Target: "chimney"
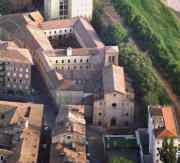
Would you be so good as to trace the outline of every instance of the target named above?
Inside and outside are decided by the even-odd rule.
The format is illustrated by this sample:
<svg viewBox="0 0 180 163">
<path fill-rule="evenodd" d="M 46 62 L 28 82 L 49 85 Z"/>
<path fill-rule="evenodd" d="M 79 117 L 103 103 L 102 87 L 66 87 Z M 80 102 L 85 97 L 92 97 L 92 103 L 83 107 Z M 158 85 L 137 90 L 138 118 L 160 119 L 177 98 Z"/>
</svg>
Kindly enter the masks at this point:
<svg viewBox="0 0 180 163">
<path fill-rule="evenodd" d="M 69 47 L 67 49 L 67 56 L 72 56 L 72 49 L 73 48 Z"/>
</svg>

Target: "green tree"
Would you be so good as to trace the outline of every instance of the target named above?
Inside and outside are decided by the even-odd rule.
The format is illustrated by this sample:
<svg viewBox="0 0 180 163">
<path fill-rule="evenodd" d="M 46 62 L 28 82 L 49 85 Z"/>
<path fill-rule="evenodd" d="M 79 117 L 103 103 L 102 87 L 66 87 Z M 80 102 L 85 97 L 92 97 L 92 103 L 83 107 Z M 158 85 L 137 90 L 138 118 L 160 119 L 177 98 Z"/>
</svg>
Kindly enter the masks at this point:
<svg viewBox="0 0 180 163">
<path fill-rule="evenodd" d="M 102 8 L 101 8 L 96 0 L 94 0 L 94 9 L 93 13 L 92 22 L 91 22 L 96 31 L 100 31 L 102 28 L 102 22 L 101 17 L 103 12 Z"/>
<path fill-rule="evenodd" d="M 113 157 L 110 161 L 109 163 L 133 163 L 133 162 L 129 160 L 124 157 Z"/>
<path fill-rule="evenodd" d="M 178 66 L 180 62 L 179 53 L 180 48 L 178 43 L 179 35 L 180 23 L 177 19 L 176 15 L 167 8 L 165 8 L 163 3 L 159 0 L 151 0 L 153 1 L 145 0 L 136 0 L 132 1 L 122 0 L 112 0 L 114 6 L 119 14 L 124 17 L 125 22 L 128 26 L 131 31 L 131 34 L 141 49 L 147 51 L 154 65 L 159 68 L 162 75 L 168 79 L 174 91 L 178 95 L 180 95 L 180 85 L 175 83 L 177 83 L 180 81 L 180 72 Z M 166 32 L 166 30 L 161 30 L 165 27 L 163 26 L 167 26 L 169 32 Z M 160 16 L 155 13 L 163 13 Z M 161 23 L 157 23 L 158 18 Z M 144 10 L 140 9 L 143 5 Z"/>
<path fill-rule="evenodd" d="M 158 149 L 159 151 L 160 156 L 160 160 L 164 163 L 175 163 L 177 162 L 176 157 L 177 147 L 174 146 L 174 141 L 171 137 L 171 139 L 166 139 L 163 141 L 162 148 Z"/>
</svg>

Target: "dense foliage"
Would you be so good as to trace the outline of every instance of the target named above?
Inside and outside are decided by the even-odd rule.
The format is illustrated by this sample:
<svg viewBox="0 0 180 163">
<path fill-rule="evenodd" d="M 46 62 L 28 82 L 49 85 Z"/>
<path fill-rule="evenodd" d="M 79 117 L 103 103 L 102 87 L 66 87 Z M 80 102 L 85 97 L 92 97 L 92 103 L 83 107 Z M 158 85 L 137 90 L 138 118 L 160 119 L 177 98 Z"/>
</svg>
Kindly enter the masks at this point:
<svg viewBox="0 0 180 163">
<path fill-rule="evenodd" d="M 143 54 L 139 52 L 135 46 L 131 44 L 127 44 L 125 45 L 121 45 L 120 48 L 120 58 L 121 66 L 122 64 L 129 75 L 130 75 L 133 80 L 136 87 L 139 91 L 140 95 L 145 103 L 146 104 L 164 104 L 168 102 L 168 100 L 165 94 L 160 82 L 155 74 L 152 64 L 150 59 Z"/>
<path fill-rule="evenodd" d="M 176 157 L 177 147 L 174 146 L 174 141 L 171 137 L 171 139 L 167 139 L 163 140 L 162 146 L 163 147 L 159 149 L 160 159 L 163 163 L 175 163 L 177 162 Z"/>
<path fill-rule="evenodd" d="M 125 70 L 128 74 L 133 80 L 134 84 L 138 91 L 138 97 L 143 103 L 147 105 L 150 104 L 167 104 L 169 101 L 166 96 L 160 82 L 156 76 L 150 59 L 143 54 L 139 52 L 135 46 L 136 45 L 128 44 L 127 42 L 128 38 L 128 34 L 127 33 L 119 23 L 106 27 L 104 26 L 102 27 L 101 17 L 102 11 L 101 9 L 96 9 L 98 10 L 94 13 L 98 14 L 95 17 L 94 15 L 93 24 L 99 33 L 101 38 L 107 38 L 103 41 L 108 45 L 110 45 L 114 43 L 120 46 L 120 64 L 124 66 Z M 97 18 L 96 20 L 97 16 L 98 15 L 98 20 Z"/>
<path fill-rule="evenodd" d="M 116 157 L 112 158 L 109 162 L 110 163 L 133 163 L 133 162 L 123 157 Z"/>
<path fill-rule="evenodd" d="M 137 41 L 141 48 L 148 51 L 151 56 L 153 63 L 162 71 L 164 76 L 168 78 L 172 83 L 172 85 L 177 94 L 180 95 L 180 54 L 179 56 L 180 48 L 180 22 L 174 13 L 163 5 L 159 0 L 150 0 L 152 1 L 146 0 L 112 0 L 114 5 L 117 10 L 125 19 L 127 25 L 132 29 L 132 33 L 134 37 Z"/>
<path fill-rule="evenodd" d="M 91 22 L 93 26 L 94 26 L 97 31 L 101 31 L 102 27 L 102 21 L 101 17 L 103 12 L 99 5 L 98 6 L 97 2 L 94 2 L 95 4 L 94 3 L 95 7 L 93 13 L 92 22 Z"/>
<path fill-rule="evenodd" d="M 105 28 L 103 28 L 101 36 L 102 40 L 108 45 L 118 45 L 120 43 L 129 41 L 128 40 L 128 35 L 126 31 L 122 26 L 121 24 L 117 23 L 118 24 L 113 24 L 108 26 Z"/>
<path fill-rule="evenodd" d="M 119 43 L 123 42 L 127 42 L 128 40 L 128 34 L 127 32 L 120 23 L 113 24 L 108 26 L 103 26 L 102 16 L 103 12 L 100 6 L 96 5 L 96 6 L 93 13 L 93 18 L 92 23 L 96 30 L 97 31 L 99 31 L 99 34 L 103 42 L 108 45 L 117 45 Z"/>
</svg>

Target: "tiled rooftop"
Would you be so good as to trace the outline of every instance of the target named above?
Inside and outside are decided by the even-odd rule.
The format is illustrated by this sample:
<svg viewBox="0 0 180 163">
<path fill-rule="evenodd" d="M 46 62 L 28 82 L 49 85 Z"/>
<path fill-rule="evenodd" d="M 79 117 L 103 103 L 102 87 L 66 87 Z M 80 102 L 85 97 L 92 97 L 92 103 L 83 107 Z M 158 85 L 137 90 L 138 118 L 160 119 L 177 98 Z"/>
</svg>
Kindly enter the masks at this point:
<svg viewBox="0 0 180 163">
<path fill-rule="evenodd" d="M 116 91 L 120 93 L 126 94 L 126 88 L 125 81 L 125 77 L 123 68 L 115 65 L 110 65 L 106 67 L 105 66 L 103 73 L 103 87 L 105 92 L 111 92 Z"/>
<path fill-rule="evenodd" d="M 40 28 L 43 30 L 48 30 L 57 29 L 66 28 L 73 27 L 74 23 L 78 20 L 76 19 L 65 19 L 63 20 L 52 20 L 43 22 L 40 24 Z"/>
<path fill-rule="evenodd" d="M 86 156 L 85 139 L 86 133 L 85 126 L 84 111 L 84 107 L 81 105 L 66 105 L 68 106 L 63 106 L 59 112 L 57 117 L 56 119 L 56 123 L 53 131 L 52 144 L 51 150 L 50 163 L 64 163 L 65 161 L 69 161 L 81 163 L 85 163 L 86 161 Z M 69 136 L 69 142 L 66 142 L 66 141 L 65 137 Z"/>
<path fill-rule="evenodd" d="M 32 64 L 32 59 L 30 54 L 28 50 L 26 49 L 14 49 L 10 48 L 12 49 L 0 50 L 0 60 L 3 61 L 12 62 L 23 63 L 28 64 Z"/>
<path fill-rule="evenodd" d="M 152 117 L 153 119 L 153 117 L 157 117 L 162 118 L 163 122 L 163 126 L 159 127 L 154 129 L 155 135 L 158 138 L 175 137 L 178 135 L 177 132 L 176 120 L 175 116 L 173 112 L 173 108 L 169 106 L 160 106 L 162 107 L 158 106 L 157 107 L 153 106 L 155 107 L 150 107 L 150 113 Z M 157 122 L 155 120 L 154 123 L 155 126 Z"/>
<path fill-rule="evenodd" d="M 41 131 L 43 114 L 43 105 L 38 104 L 26 103 L 21 103 L 4 101 L 0 101 L 0 111 L 1 119 L 3 114 L 3 120 L 0 120 L 0 125 L 2 126 L 0 129 L 1 136 L 0 147 L 0 154 L 4 153 L 7 158 L 8 163 L 14 163 L 18 162 L 27 163 L 32 162 L 36 163 L 38 155 Z M 3 123 L 5 119 L 6 123 Z"/>
</svg>

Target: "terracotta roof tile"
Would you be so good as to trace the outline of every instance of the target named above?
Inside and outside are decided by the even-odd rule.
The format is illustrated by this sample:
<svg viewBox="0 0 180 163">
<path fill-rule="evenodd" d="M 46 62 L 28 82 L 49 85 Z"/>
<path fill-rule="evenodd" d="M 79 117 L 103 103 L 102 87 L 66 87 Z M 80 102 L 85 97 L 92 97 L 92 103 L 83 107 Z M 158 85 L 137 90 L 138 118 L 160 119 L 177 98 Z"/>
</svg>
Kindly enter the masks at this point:
<svg viewBox="0 0 180 163">
<path fill-rule="evenodd" d="M 65 28 L 72 27 L 77 20 L 78 19 L 66 19 L 62 20 L 53 20 L 44 22 L 40 24 L 40 28 L 44 30 L 49 30 L 54 29 Z"/>
<path fill-rule="evenodd" d="M 125 77 L 123 68 L 115 65 L 110 65 L 106 67 L 105 67 L 103 71 L 103 83 L 104 91 L 107 92 L 111 92 L 116 91 L 120 93 L 126 94 L 126 88 L 125 81 Z"/>
<path fill-rule="evenodd" d="M 164 107 L 162 108 L 161 108 L 164 121 L 164 129 L 160 132 L 157 134 L 158 139 L 159 138 L 172 137 L 176 137 L 177 135 L 176 126 L 174 116 L 172 110 L 172 108 L 170 107 Z"/>
</svg>

